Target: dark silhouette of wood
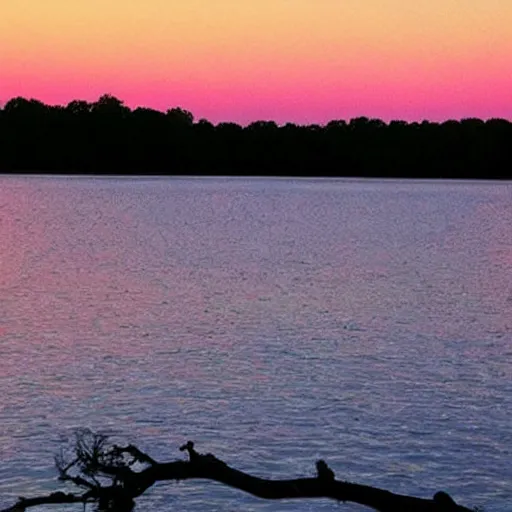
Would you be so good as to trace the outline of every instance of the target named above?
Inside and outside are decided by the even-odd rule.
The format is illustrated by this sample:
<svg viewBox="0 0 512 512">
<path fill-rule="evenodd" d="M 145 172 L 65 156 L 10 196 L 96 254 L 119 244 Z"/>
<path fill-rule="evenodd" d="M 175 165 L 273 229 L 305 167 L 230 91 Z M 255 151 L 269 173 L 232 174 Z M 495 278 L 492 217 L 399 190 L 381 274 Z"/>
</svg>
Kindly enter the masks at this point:
<svg viewBox="0 0 512 512">
<path fill-rule="evenodd" d="M 324 460 L 318 460 L 316 463 L 317 473 L 317 477 L 322 480 L 325 481 L 334 481 L 335 477 L 334 473 L 327 465 Z"/>
<path fill-rule="evenodd" d="M 259 478 L 232 468 L 212 454 L 201 454 L 196 451 L 193 442 L 189 441 L 179 449 L 188 453 L 188 459 L 171 462 L 159 462 L 132 445 L 122 447 L 109 444 L 106 436 L 83 430 L 77 433 L 72 456 L 68 460 L 63 454 L 55 459 L 61 481 L 70 481 L 83 490 L 82 494 L 55 492 L 46 496 L 31 498 L 21 498 L 12 506 L 0 512 L 21 512 L 30 507 L 46 504 L 81 503 L 95 503 L 99 510 L 125 512 L 132 511 L 136 499 L 158 481 L 176 481 L 192 479 L 210 479 L 266 500 L 320 498 L 329 498 L 336 501 L 356 503 L 380 512 L 470 512 L 469 508 L 459 505 L 444 491 L 436 493 L 432 499 L 420 498 L 392 493 L 386 490 L 336 479 L 333 470 L 322 459 L 316 462 L 317 473 L 314 477 L 283 480 L 274 480 Z"/>
</svg>

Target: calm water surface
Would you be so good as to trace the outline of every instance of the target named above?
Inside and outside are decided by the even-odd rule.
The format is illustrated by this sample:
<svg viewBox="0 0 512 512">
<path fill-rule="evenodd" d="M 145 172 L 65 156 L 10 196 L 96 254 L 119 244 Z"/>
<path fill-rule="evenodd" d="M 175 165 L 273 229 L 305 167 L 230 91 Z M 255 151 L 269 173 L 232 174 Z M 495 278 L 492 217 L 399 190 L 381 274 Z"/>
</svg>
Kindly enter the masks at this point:
<svg viewBox="0 0 512 512">
<path fill-rule="evenodd" d="M 324 457 L 339 477 L 427 498 L 442 488 L 464 504 L 498 512 L 511 511 L 512 488 L 512 184 L 495 183 L 185 179 L 0 178 L 0 506 L 11 505 L 18 495 L 32 495 L 58 489 L 52 458 L 76 427 L 90 427 L 137 444 L 162 461 L 181 457 L 178 446 L 188 439 L 242 470 L 273 478 L 313 475 L 315 459 Z M 362 510 L 326 501 L 266 502 L 213 483 L 194 481 L 156 485 L 138 504 L 140 510 L 251 511 Z"/>
</svg>

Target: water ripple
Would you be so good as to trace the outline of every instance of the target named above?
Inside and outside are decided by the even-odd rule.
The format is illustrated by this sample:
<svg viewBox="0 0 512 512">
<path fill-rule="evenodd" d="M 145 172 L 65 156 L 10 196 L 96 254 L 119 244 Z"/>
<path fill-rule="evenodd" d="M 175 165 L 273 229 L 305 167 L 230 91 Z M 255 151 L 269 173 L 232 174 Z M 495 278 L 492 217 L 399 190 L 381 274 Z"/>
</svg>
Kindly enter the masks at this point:
<svg viewBox="0 0 512 512">
<path fill-rule="evenodd" d="M 19 495 L 41 494 L 57 488 L 52 457 L 75 428 L 87 426 L 135 443 L 163 460 L 180 457 L 177 447 L 189 438 L 242 470 L 274 478 L 314 474 L 314 460 L 324 457 L 341 478 L 426 497 L 443 488 L 465 504 L 506 512 L 512 495 L 510 399 L 512 395 L 511 332 L 512 305 L 511 186 L 506 184 L 253 180 L 147 180 L 22 178 L 1 178 L 0 356 L 0 424 L 0 505 L 8 505 Z M 333 510 L 330 501 L 267 503 L 219 485 L 203 481 L 154 486 L 139 506 L 154 509 L 281 511 Z"/>
</svg>

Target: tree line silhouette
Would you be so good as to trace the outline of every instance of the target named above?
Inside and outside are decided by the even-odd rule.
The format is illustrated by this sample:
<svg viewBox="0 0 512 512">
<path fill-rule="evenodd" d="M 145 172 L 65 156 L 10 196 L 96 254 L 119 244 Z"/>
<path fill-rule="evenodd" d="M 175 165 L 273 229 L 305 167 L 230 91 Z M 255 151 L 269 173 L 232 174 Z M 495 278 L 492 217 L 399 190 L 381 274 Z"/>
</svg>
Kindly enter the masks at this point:
<svg viewBox="0 0 512 512">
<path fill-rule="evenodd" d="M 300 125 L 289 123 L 279 126 L 274 121 L 258 121 L 245 126 L 225 121 L 216 125 L 204 119 L 195 122 L 192 113 L 180 108 L 172 108 L 164 112 L 148 108 L 131 109 L 116 97 L 106 94 L 93 103 L 75 99 L 65 106 L 47 105 L 38 100 L 19 97 L 11 99 L 0 110 L 0 173 L 19 172 L 119 174 L 234 175 L 324 176 L 512 179 L 512 123 L 505 119 L 477 119 L 449 120 L 441 123 L 393 121 L 386 123 L 381 120 L 359 117 L 348 121 L 334 120 L 324 125 Z"/>
</svg>

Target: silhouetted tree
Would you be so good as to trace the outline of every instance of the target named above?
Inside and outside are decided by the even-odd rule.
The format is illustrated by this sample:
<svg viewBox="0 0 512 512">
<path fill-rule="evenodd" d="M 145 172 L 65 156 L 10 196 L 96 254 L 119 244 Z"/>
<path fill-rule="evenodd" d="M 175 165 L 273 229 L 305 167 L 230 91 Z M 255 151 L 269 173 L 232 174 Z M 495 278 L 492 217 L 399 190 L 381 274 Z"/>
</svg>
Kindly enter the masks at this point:
<svg viewBox="0 0 512 512">
<path fill-rule="evenodd" d="M 66 107 L 44 105 L 41 101 L 17 97 L 8 101 L 0 111 L 0 172 L 63 172 L 129 174 L 233 174 L 274 175 L 348 176 L 511 179 L 512 175 L 512 123 L 504 119 L 447 121 L 443 123 L 392 121 L 388 124 L 379 119 L 360 117 L 349 120 L 333 120 L 324 126 L 287 124 L 279 127 L 274 121 L 257 121 L 245 127 L 227 122 L 214 125 L 203 118 L 195 123 L 193 113 L 179 107 L 171 108 L 165 112 L 141 107 L 132 110 L 119 99 L 106 93 L 93 103 L 74 99 Z"/>
<path fill-rule="evenodd" d="M 66 107 L 66 111 L 73 116 L 81 117 L 85 117 L 92 111 L 93 105 L 85 101 L 81 100 L 74 100 L 70 102 Z"/>
<path fill-rule="evenodd" d="M 187 127 L 188 128 L 192 127 L 194 119 L 193 113 L 183 109 L 179 108 L 173 108 L 167 111 L 167 116 L 171 124 L 176 127 L 179 128 Z"/>
<path fill-rule="evenodd" d="M 100 114 L 108 116 L 116 116 L 121 117 L 126 116 L 130 113 L 130 109 L 124 105 L 123 101 L 109 94 L 104 94 L 94 103 L 92 105 L 91 111 L 96 114 Z"/>
</svg>

